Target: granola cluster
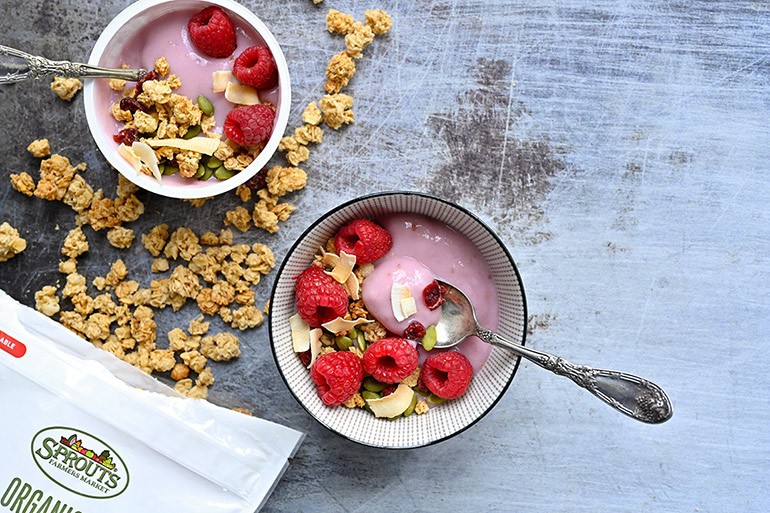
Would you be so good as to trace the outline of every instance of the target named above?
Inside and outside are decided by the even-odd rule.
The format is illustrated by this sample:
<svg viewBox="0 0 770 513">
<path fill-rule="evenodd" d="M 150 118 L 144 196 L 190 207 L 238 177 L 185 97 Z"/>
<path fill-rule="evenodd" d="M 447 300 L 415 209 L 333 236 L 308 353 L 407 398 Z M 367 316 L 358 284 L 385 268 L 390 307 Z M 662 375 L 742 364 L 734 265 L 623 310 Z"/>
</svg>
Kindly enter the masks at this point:
<svg viewBox="0 0 770 513">
<path fill-rule="evenodd" d="M 262 324 L 268 307 L 257 308 L 254 287 L 275 267 L 275 258 L 270 248 L 262 243 L 236 244 L 231 229 L 204 232 L 200 236 L 185 226 L 172 230 L 165 224 L 156 226 L 138 238 L 153 258 L 152 271 L 160 275 L 145 286 L 129 278 L 128 268 L 122 259 L 117 259 L 104 276 L 87 277 L 78 270 L 78 262 L 90 249 L 86 226 L 95 232 L 106 231 L 106 239 L 115 247 L 126 248 L 132 245 L 136 233 L 123 225 L 139 218 L 145 209 L 136 195 L 137 187 L 119 175 L 115 198 L 107 198 L 102 190 L 95 191 L 78 172 L 85 169 L 85 164 L 73 166 L 66 157 L 51 153 L 48 140 L 38 140 L 29 145 L 29 152 L 43 159 L 38 184 L 27 172 L 11 176 L 11 184 L 23 194 L 67 203 L 75 213 L 76 226 L 67 232 L 62 243 L 59 270 L 64 276 L 63 285 L 46 285 L 35 293 L 36 308 L 47 316 L 58 316 L 59 322 L 92 343 L 147 372 L 165 373 L 176 382 L 177 390 L 192 397 L 205 398 L 214 378 L 207 361 L 229 361 L 240 354 L 238 337 L 230 332 L 207 335 L 210 323 L 204 316 L 217 316 L 234 330 L 252 329 Z M 268 172 L 261 200 L 281 219 L 294 208 L 277 202 L 277 198 L 305 186 L 306 176 L 300 169 L 276 167 Z M 167 348 L 155 322 L 155 311 L 169 307 L 176 312 L 189 302 L 197 306 L 203 315 L 191 322 L 186 334 L 175 328 L 168 334 L 169 344 Z M 5 222 L 0 228 L 0 262 L 25 248 L 25 241 Z"/>
<path fill-rule="evenodd" d="M 49 88 L 61 99 L 67 101 L 71 101 L 78 91 L 82 89 L 82 82 L 76 78 L 68 78 L 55 76 Z"/>
<path fill-rule="evenodd" d="M 12 258 L 26 249 L 26 241 L 20 235 L 18 231 L 7 222 L 3 222 L 0 226 L 0 262 L 4 262 Z"/>
<path fill-rule="evenodd" d="M 309 144 L 321 143 L 323 139 L 322 123 L 335 130 L 354 122 L 353 97 L 340 92 L 349 84 L 356 71 L 355 60 L 363 57 L 363 50 L 373 42 L 374 38 L 388 33 L 392 26 L 392 20 L 389 14 L 379 9 L 366 10 L 364 23 L 359 22 L 351 15 L 331 8 L 327 14 L 326 21 L 328 32 L 344 36 L 346 48 L 332 57 L 328 63 L 326 71 L 326 81 L 324 88 L 327 93 L 318 101 L 313 101 L 308 104 L 302 115 L 303 125 L 297 128 L 292 135 L 283 137 L 278 149 L 283 152 L 288 163 L 292 166 L 297 166 L 306 161 L 310 155 Z"/>
</svg>

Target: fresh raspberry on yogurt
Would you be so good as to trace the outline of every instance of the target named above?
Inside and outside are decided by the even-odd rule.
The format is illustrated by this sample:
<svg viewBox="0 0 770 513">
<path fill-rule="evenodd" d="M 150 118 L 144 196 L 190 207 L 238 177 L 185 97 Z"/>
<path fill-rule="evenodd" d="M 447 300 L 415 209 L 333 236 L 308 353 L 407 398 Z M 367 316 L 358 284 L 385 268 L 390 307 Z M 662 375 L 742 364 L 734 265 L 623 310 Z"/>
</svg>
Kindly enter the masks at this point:
<svg viewBox="0 0 770 513">
<path fill-rule="evenodd" d="M 220 58 L 228 57 L 235 51 L 237 44 L 235 29 L 231 20 L 224 10 L 216 6 L 211 6 L 202 10 L 191 18 L 188 23 L 188 31 L 192 42 L 198 50 L 209 57 Z"/>
</svg>

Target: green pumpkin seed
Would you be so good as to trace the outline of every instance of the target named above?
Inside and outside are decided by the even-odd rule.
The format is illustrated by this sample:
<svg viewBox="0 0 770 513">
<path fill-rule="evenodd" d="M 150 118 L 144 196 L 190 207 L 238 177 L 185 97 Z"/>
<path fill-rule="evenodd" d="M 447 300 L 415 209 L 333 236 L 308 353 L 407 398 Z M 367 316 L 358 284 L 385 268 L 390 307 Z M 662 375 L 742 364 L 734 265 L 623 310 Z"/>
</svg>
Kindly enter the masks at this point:
<svg viewBox="0 0 770 513">
<path fill-rule="evenodd" d="M 367 344 L 363 334 L 364 333 L 358 332 L 357 339 L 356 337 L 356 342 L 358 346 L 361 351 L 365 351 L 366 350 Z"/>
<path fill-rule="evenodd" d="M 360 393 L 363 399 L 367 400 L 378 399 L 381 397 L 378 393 L 371 391 L 366 390 Z"/>
<path fill-rule="evenodd" d="M 198 180 L 205 181 L 209 180 L 212 176 L 214 172 L 213 170 L 204 166 L 205 172 L 204 170 L 203 177 L 202 175 Z"/>
<path fill-rule="evenodd" d="M 373 378 L 368 377 L 363 380 L 363 387 L 368 391 L 379 393 L 386 387 L 386 384 L 379 382 Z"/>
<path fill-rule="evenodd" d="M 219 159 L 213 156 L 212 156 L 210 157 L 209 157 L 205 164 L 208 167 L 212 169 L 216 169 L 224 164 L 223 163 L 220 159 Z"/>
<path fill-rule="evenodd" d="M 158 169 L 161 175 L 164 175 L 165 173 L 165 165 L 163 164 L 158 164 Z"/>
<path fill-rule="evenodd" d="M 431 404 L 438 405 L 443 403 L 447 400 L 436 395 L 432 393 L 428 396 L 428 402 Z"/>
<path fill-rule="evenodd" d="M 434 325 L 431 325 L 426 328 L 426 335 L 422 338 L 421 343 L 423 347 L 427 352 L 434 348 L 437 341 L 437 334 L 436 329 Z"/>
<path fill-rule="evenodd" d="M 351 339 L 356 340 L 358 336 L 359 332 L 354 326 L 353 328 L 351 328 L 348 334 L 348 335 Z"/>
<path fill-rule="evenodd" d="M 206 170 L 205 166 L 203 164 L 199 164 L 199 165 L 198 169 L 194 175 L 194 178 L 200 179 L 202 177 Z"/>
<path fill-rule="evenodd" d="M 407 408 L 403 413 L 403 416 L 406 417 L 410 416 L 414 411 L 417 403 L 418 402 L 418 398 L 417 394 L 413 394 L 413 396 L 410 404 Z"/>
<path fill-rule="evenodd" d="M 187 131 L 182 137 L 184 139 L 188 140 L 200 134 L 201 130 L 201 129 L 200 125 L 194 125 L 189 127 Z"/>
<path fill-rule="evenodd" d="M 346 336 L 338 336 L 340 337 L 336 337 L 336 344 L 339 349 L 343 351 L 347 351 L 353 344 L 353 340 Z"/>
<path fill-rule="evenodd" d="M 213 115 L 214 111 L 214 107 L 212 103 L 209 99 L 202 95 L 197 97 L 197 103 L 202 112 L 206 115 Z"/>
<path fill-rule="evenodd" d="M 162 169 L 162 174 L 165 175 L 171 175 L 175 174 L 179 171 L 179 167 L 173 166 L 169 164 L 165 164 L 163 171 Z"/>
<path fill-rule="evenodd" d="M 220 166 L 213 172 L 214 176 L 219 180 L 226 180 L 234 176 L 236 172 L 229 170 L 227 170 L 224 166 Z M 212 168 L 207 168 L 210 169 Z"/>
</svg>

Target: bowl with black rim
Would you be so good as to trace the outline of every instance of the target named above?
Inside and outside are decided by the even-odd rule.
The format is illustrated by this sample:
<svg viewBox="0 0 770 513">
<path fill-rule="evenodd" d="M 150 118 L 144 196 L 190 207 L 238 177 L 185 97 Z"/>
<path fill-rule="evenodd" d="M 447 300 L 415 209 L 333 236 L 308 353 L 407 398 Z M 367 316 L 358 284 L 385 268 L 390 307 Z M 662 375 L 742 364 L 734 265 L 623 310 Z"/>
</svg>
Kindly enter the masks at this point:
<svg viewBox="0 0 770 513">
<path fill-rule="evenodd" d="M 313 261 L 316 254 L 340 228 L 351 221 L 362 218 L 374 220 L 396 213 L 411 213 L 432 218 L 465 235 L 480 251 L 486 261 L 496 289 L 499 308 L 497 329 L 524 345 L 527 328 L 526 301 L 521 277 L 511 254 L 496 233 L 473 213 L 463 207 L 445 199 L 416 192 L 384 192 L 364 196 L 345 202 L 319 217 L 306 229 L 289 250 L 276 275 L 270 302 L 269 333 L 272 352 L 281 377 L 292 395 L 307 412 L 321 424 L 338 435 L 366 446 L 394 449 L 416 448 L 443 441 L 464 431 L 480 420 L 497 404 L 511 384 L 518 368 L 519 358 L 510 351 L 494 347 L 484 365 L 476 372 L 468 389 L 461 397 L 447 401 L 420 415 L 415 414 L 390 420 L 379 418 L 362 408 L 328 407 L 320 399 L 308 370 L 294 351 L 289 317 L 296 313 L 294 288 L 295 280 Z"/>
</svg>

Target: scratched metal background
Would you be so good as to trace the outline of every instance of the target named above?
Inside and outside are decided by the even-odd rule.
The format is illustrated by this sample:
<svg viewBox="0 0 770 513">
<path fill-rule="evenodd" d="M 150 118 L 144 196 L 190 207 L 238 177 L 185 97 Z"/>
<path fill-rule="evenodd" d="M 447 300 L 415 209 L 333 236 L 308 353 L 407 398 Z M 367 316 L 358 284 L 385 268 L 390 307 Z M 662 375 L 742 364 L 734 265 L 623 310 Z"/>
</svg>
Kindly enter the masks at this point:
<svg viewBox="0 0 770 513">
<path fill-rule="evenodd" d="M 770 440 L 769 288 L 770 163 L 770 4 L 764 1 L 482 0 L 329 0 L 316 7 L 309 0 L 243 1 L 270 25 L 288 56 L 294 91 L 292 126 L 307 102 L 320 97 L 326 61 L 343 43 L 323 30 L 325 13 L 330 6 L 362 17 L 365 8 L 382 7 L 394 14 L 395 31 L 370 46 L 349 89 L 356 98 L 356 124 L 338 132 L 329 131 L 307 164 L 309 188 L 291 198 L 299 210 L 275 237 L 253 230 L 239 240 L 267 242 L 281 257 L 298 234 L 321 212 L 360 193 L 394 189 L 426 190 L 460 202 L 494 225 L 518 260 L 527 289 L 533 329 L 530 344 L 585 362 L 637 372 L 661 383 L 673 398 L 675 418 L 660 427 L 642 426 L 616 413 L 564 380 L 525 363 L 503 401 L 481 422 L 457 438 L 421 450 L 386 452 L 358 447 L 320 428 L 289 396 L 271 360 L 264 326 L 245 339 L 242 359 L 217 368 L 211 401 L 227 406 L 246 406 L 262 416 L 308 432 L 308 437 L 265 509 L 271 512 L 510 511 L 765 512 L 770 505 L 767 492 Z M 88 180 L 112 190 L 116 179 L 88 134 L 80 95 L 70 105 L 53 99 L 45 83 L 0 87 L 0 150 L 4 172 L 35 171 L 36 161 L 23 150 L 31 139 L 48 136 L 55 150 L 89 165 Z M 85 59 L 100 30 L 128 1 L 0 1 L 0 43 L 56 58 Z M 24 303 L 32 305 L 34 290 L 60 279 L 55 267 L 61 240 L 74 221 L 70 208 L 20 196 L 0 180 L 0 218 L 20 227 L 29 244 L 24 254 L 0 266 L 0 287 Z M 237 202 L 230 194 L 199 209 L 144 193 L 147 214 L 132 226 L 140 233 L 161 222 L 190 225 L 198 231 L 220 227 L 222 212 Z M 124 257 L 135 280 L 149 282 L 149 257 L 139 244 L 127 251 L 116 250 L 90 231 L 91 249 L 80 265 L 89 276 L 104 273 L 112 259 Z M 160 314 L 164 328 L 185 323 L 196 311 L 189 307 L 178 315 Z M 272 278 L 260 285 L 260 298 L 266 298 Z"/>
</svg>

